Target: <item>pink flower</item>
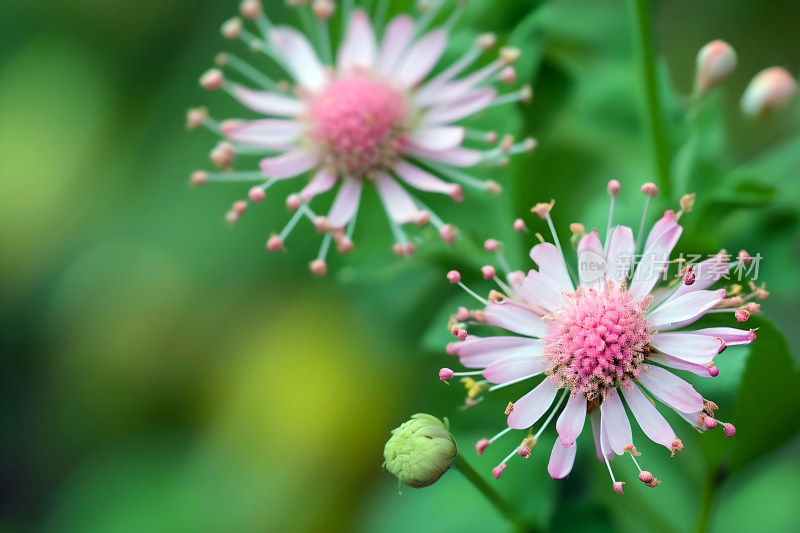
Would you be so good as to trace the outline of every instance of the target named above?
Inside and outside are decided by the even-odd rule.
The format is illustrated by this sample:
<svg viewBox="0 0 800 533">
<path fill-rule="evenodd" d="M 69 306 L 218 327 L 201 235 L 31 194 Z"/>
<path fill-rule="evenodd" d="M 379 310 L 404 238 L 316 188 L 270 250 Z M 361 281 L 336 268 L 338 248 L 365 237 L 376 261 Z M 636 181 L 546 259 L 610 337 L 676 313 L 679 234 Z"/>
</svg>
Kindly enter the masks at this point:
<svg viewBox="0 0 800 533">
<path fill-rule="evenodd" d="M 249 194 L 252 203 L 264 201 L 267 189 L 280 182 L 308 175 L 311 179 L 287 200 L 287 206 L 294 214 L 287 226 L 272 239 L 271 251 L 279 251 L 297 222 L 306 217 L 325 235 L 317 261 L 324 261 L 332 239 L 341 253 L 353 248 L 351 239 L 364 187 L 375 187 L 390 220 L 397 255 L 408 255 L 415 250 L 401 225 L 411 223 L 422 226 L 432 222 L 446 242 L 451 242 L 456 233 L 410 191 L 444 194 L 459 202 L 464 199 L 463 186 L 494 192 L 501 190 L 496 182 L 478 180 L 460 169 L 507 162 L 509 156 L 535 148 L 532 138 L 516 144 L 510 135 L 500 141 L 496 132 L 481 132 L 458 125 L 463 120 L 496 105 L 531 100 L 530 86 L 499 96 L 497 83 L 515 83 L 512 64 L 520 57 L 517 48 L 503 48 L 496 59 L 481 69 L 465 74 L 472 64 L 495 45 L 494 35 L 483 35 L 456 62 L 432 76 L 448 45 L 450 24 L 428 30 L 434 13 L 427 13 L 418 20 L 399 14 L 383 27 L 374 27 L 367 13 L 361 10 L 341 14 L 348 22 L 345 36 L 333 59 L 326 25 L 335 7 L 331 1 L 297 2 L 297 9 L 306 10 L 316 34 L 313 39 L 290 27 L 271 24 L 255 0 L 245 0 L 241 12 L 260 29 L 261 37 L 248 32 L 239 18 L 226 22 L 222 31 L 227 38 L 244 40 L 255 50 L 262 51 L 285 69 L 293 82 L 276 82 L 231 54 L 220 54 L 217 64 L 246 78 L 254 88 L 228 80 L 220 69 L 212 69 L 201 78 L 201 85 L 210 90 L 226 90 L 244 107 L 268 118 L 216 122 L 202 109 L 191 110 L 187 121 L 192 128 L 202 123 L 226 138 L 212 151 L 212 160 L 223 172 L 215 173 L 197 171 L 191 182 L 198 185 L 213 181 L 256 181 Z M 309 205 L 315 197 L 337 188 L 337 192 L 327 215 L 317 215 Z M 257 170 L 233 172 L 234 161 L 245 155 L 265 155 Z M 234 222 L 241 214 L 233 211 L 228 218 Z M 496 144 L 494 148 L 480 149 L 480 145 Z M 436 3 L 428 9 L 438 9 L 443 3 Z"/>
<path fill-rule="evenodd" d="M 531 450 L 547 426 L 555 419 L 557 437 L 547 470 L 553 478 L 563 478 L 571 472 L 576 452 L 576 442 L 589 418 L 598 459 L 607 463 L 614 490 L 621 493 L 623 483 L 616 480 L 609 462 L 616 455 L 630 454 L 643 482 L 652 488 L 661 482 L 639 467 L 626 405 L 646 436 L 674 454 L 684 445 L 651 400 L 651 396 L 673 410 L 701 432 L 720 425 L 730 437 L 736 428 L 715 418 L 716 404 L 706 399 L 673 371 L 687 371 L 706 378 L 720 374 L 713 360 L 729 346 L 747 344 L 755 340 L 755 331 L 723 327 L 685 329 L 710 312 L 738 316 L 759 306 L 746 300 L 758 298 L 758 288 L 751 282 L 752 294 L 740 296 L 741 286 L 734 286 L 735 294 L 709 288 L 750 257 L 745 251 L 734 261 L 724 251 L 692 266 L 683 266 L 674 282 L 660 285 L 672 263 L 669 258 L 683 230 L 678 221 L 683 212 L 668 211 L 654 225 L 645 239 L 625 226 L 612 227 L 613 209 L 618 187 L 609 187 L 612 204 L 605 243 L 596 230 L 581 235 L 577 245 L 577 281 L 573 277 L 550 218 L 551 204 L 544 210 L 537 210 L 550 227 L 554 242 L 535 245 L 529 253 L 539 270 L 506 272 L 507 283 L 494 277 L 503 292 L 492 291 L 487 301 L 468 290 L 484 304 L 483 310 L 470 312 L 473 325 L 483 323 L 506 330 L 515 335 L 480 337 L 468 333 L 464 341 L 449 344 L 448 353 L 457 355 L 468 372 L 451 372 L 450 376 L 482 376 L 484 380 L 473 384 L 491 392 L 544 374 L 545 378 L 506 409 L 508 427 L 492 438 L 483 440 L 482 450 L 513 429 L 529 432 L 522 444 Z M 651 198 L 658 192 L 648 183 L 642 190 L 647 196 L 643 225 Z M 450 326 L 463 331 L 468 326 L 454 316 Z M 518 453 L 519 443 L 500 464 L 504 464 Z M 535 434 L 532 427 L 544 417 L 545 421 Z M 642 251 L 637 265 L 632 261 Z M 499 255 L 499 264 L 507 264 Z"/>
</svg>

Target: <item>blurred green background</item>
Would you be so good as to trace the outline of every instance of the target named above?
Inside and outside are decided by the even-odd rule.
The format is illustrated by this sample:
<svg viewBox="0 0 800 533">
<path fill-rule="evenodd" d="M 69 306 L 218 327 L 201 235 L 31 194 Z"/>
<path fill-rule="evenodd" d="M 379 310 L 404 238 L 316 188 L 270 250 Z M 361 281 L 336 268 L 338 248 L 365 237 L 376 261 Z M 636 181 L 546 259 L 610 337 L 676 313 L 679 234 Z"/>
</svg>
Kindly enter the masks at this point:
<svg viewBox="0 0 800 533">
<path fill-rule="evenodd" d="M 463 389 L 442 386 L 435 372 L 452 361 L 444 354 L 446 316 L 466 300 L 444 281 L 444 272 L 457 265 L 483 291 L 476 269 L 491 258 L 474 254 L 477 242 L 491 235 L 506 240 L 511 263 L 524 268 L 529 241 L 512 234 L 509 223 L 534 203 L 556 198 L 555 220 L 566 233 L 568 222 L 605 225 L 605 183 L 614 177 L 624 184 L 617 221 L 635 225 L 641 212 L 640 183 L 653 179 L 630 5 L 623 0 L 555 0 L 548 2 L 471 0 L 447 58 L 480 32 L 491 31 L 524 50 L 519 75 L 534 84 L 535 100 L 529 108 L 512 106 L 478 119 L 486 126 L 540 139 L 538 151 L 517 158 L 507 170 L 485 170 L 506 187 L 501 200 L 470 196 L 460 210 L 439 199 L 435 207 L 462 228 L 466 237 L 451 252 L 431 238 L 408 262 L 391 256 L 389 229 L 378 210 L 367 210 L 356 234 L 357 251 L 347 260 L 334 259 L 328 279 L 313 279 L 306 268 L 318 245 L 311 228 L 297 230 L 286 254 L 268 255 L 263 242 L 286 218 L 281 198 L 292 186 L 246 214 L 232 230 L 222 215 L 247 189 L 224 186 L 189 189 L 188 173 L 204 166 L 215 139 L 205 131 L 186 133 L 185 109 L 206 104 L 216 116 L 236 115 L 237 107 L 223 94 L 204 94 L 196 82 L 220 49 L 246 51 L 220 38 L 218 27 L 237 10 L 235 0 L 43 0 L 3 0 L 0 4 L 0 340 L 2 351 L 0 378 L 0 532 L 443 531 L 507 531 L 509 526 L 456 471 L 429 489 L 397 491 L 396 480 L 379 469 L 388 432 L 417 411 L 450 417 L 454 435 L 475 467 L 487 476 L 506 451 L 490 450 L 479 460 L 470 449 L 475 441 L 502 428 L 503 395 L 462 413 Z M 659 198 L 659 208 L 675 207 L 681 193 L 697 191 L 698 209 L 687 217 L 681 251 L 703 253 L 744 248 L 764 255 L 760 278 L 773 293 L 753 327 L 762 327 L 753 348 L 730 349 L 719 363 L 723 375 L 697 385 L 740 430 L 733 440 L 711 431 L 699 439 L 687 425 L 675 424 L 688 449 L 672 461 L 653 445 L 641 444 L 648 465 L 664 483 L 653 491 L 629 482 L 624 497 L 616 496 L 584 439 L 572 477 L 554 482 L 546 474 L 547 435 L 529 462 L 512 464 L 500 482 L 493 482 L 535 525 L 559 531 L 692 531 L 707 500 L 710 531 L 797 531 L 796 495 L 800 485 L 797 338 L 789 336 L 794 358 L 780 329 L 794 334 L 799 319 L 798 218 L 800 211 L 800 115 L 797 104 L 763 119 L 746 120 L 738 113 L 738 100 L 752 74 L 775 63 L 800 72 L 797 0 L 672 0 L 651 4 L 664 98 L 663 109 L 673 161 L 673 198 Z M 715 37 L 729 41 L 739 53 L 740 66 L 729 80 L 686 114 L 696 51 Z M 297 14 L 273 0 L 266 7 L 275 20 L 297 23 Z M 392 1 L 394 12 L 412 4 Z M 534 232 L 545 227 L 528 217 Z"/>
</svg>

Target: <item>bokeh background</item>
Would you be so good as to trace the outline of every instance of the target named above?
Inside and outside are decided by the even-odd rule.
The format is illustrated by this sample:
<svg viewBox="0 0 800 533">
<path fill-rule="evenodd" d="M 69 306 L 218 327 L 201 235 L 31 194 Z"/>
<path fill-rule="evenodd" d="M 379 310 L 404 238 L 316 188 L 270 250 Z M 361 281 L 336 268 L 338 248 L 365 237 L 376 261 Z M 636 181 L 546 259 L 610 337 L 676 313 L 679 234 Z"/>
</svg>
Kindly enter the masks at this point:
<svg viewBox="0 0 800 533">
<path fill-rule="evenodd" d="M 483 291 L 476 268 L 490 259 L 474 244 L 491 235 L 505 241 L 510 262 L 523 268 L 530 240 L 510 232 L 510 222 L 536 202 L 557 198 L 555 219 L 565 233 L 569 222 L 605 225 L 607 179 L 624 183 L 617 221 L 635 225 L 643 202 L 637 186 L 654 178 L 630 3 L 622 0 L 471 0 L 447 56 L 452 59 L 478 32 L 491 31 L 523 50 L 519 77 L 535 86 L 531 107 L 510 106 L 478 119 L 485 126 L 540 139 L 538 151 L 517 158 L 509 168 L 483 171 L 506 187 L 500 200 L 470 195 L 461 212 L 440 199 L 435 208 L 461 226 L 465 237 L 451 250 L 428 238 L 415 259 L 399 261 L 389 252 L 390 232 L 380 213 L 367 210 L 356 233 L 358 249 L 348 260 L 332 259 L 330 277 L 316 280 L 306 268 L 317 247 L 313 229 L 302 228 L 292 237 L 289 254 L 267 255 L 263 242 L 286 218 L 280 194 L 248 212 L 234 229 L 224 224 L 223 214 L 247 189 L 222 186 L 192 190 L 186 182 L 190 171 L 206 167 L 214 139 L 207 131 L 186 132 L 185 109 L 202 104 L 219 117 L 238 113 L 225 94 L 204 94 L 196 80 L 220 50 L 248 51 L 221 38 L 218 25 L 236 12 L 236 0 L 2 0 L 0 12 L 0 531 L 66 532 L 451 531 L 506 531 L 510 528 L 458 472 L 450 472 L 430 489 L 397 491 L 396 480 L 381 470 L 383 444 L 391 430 L 419 410 L 450 419 L 454 434 L 473 465 L 486 476 L 507 451 L 493 448 L 478 459 L 471 444 L 501 428 L 503 406 L 520 388 L 461 412 L 465 391 L 439 383 L 436 370 L 453 362 L 443 353 L 447 315 L 467 300 L 444 281 L 444 272 L 456 266 Z M 800 74 L 797 0 L 669 0 L 651 5 L 673 169 L 672 198 L 659 197 L 657 208 L 675 207 L 681 193 L 699 193 L 679 249 L 699 253 L 746 248 L 765 257 L 759 274 L 773 294 L 752 326 L 762 328 L 752 348 L 729 349 L 719 363 L 722 375 L 698 384 L 740 431 L 733 440 L 711 431 L 699 439 L 688 426 L 677 424 L 688 449 L 671 461 L 656 445 L 640 444 L 647 465 L 664 483 L 653 491 L 630 482 L 622 498 L 612 492 L 603 467 L 584 444 L 571 478 L 556 483 L 545 472 L 552 435 L 546 436 L 530 461 L 513 463 L 496 487 L 538 528 L 562 531 L 692 531 L 706 508 L 710 531 L 797 531 L 796 496 L 800 483 L 797 353 L 800 180 L 800 115 L 797 104 L 763 119 L 743 119 L 738 110 L 739 98 L 752 74 L 775 63 Z M 728 82 L 689 109 L 696 51 L 715 37 L 729 41 L 739 53 L 740 65 Z M 266 5 L 274 20 L 296 24 L 298 15 L 276 0 Z M 618 462 L 622 478 L 635 481 L 631 465 Z M 392 0 L 392 11 L 410 9 L 412 2 Z M 545 227 L 528 216 L 534 232 Z"/>
</svg>

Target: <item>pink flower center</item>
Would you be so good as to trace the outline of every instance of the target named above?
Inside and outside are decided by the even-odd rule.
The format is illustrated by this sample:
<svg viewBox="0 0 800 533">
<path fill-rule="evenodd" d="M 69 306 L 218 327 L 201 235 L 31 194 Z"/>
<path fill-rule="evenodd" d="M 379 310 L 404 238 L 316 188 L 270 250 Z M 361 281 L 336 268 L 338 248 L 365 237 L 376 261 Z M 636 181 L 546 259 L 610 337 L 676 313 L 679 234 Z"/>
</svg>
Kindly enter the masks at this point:
<svg viewBox="0 0 800 533">
<path fill-rule="evenodd" d="M 311 138 L 322 153 L 324 163 L 336 167 L 340 173 L 358 177 L 387 170 L 391 167 L 406 144 L 408 112 L 406 100 L 403 94 L 384 82 L 360 76 L 333 81 L 309 104 L 313 123 Z"/>
<path fill-rule="evenodd" d="M 546 361 L 549 377 L 562 387 L 569 387 L 574 394 L 582 394 L 590 401 L 601 402 L 609 391 L 617 387 L 629 385 L 630 380 L 638 377 L 640 366 L 647 353 L 652 334 L 644 315 L 652 299 L 635 300 L 626 290 L 624 286 L 616 287 L 609 281 L 603 290 L 581 288 L 566 296 L 565 302 L 552 318 L 553 322 L 544 340 Z"/>
</svg>

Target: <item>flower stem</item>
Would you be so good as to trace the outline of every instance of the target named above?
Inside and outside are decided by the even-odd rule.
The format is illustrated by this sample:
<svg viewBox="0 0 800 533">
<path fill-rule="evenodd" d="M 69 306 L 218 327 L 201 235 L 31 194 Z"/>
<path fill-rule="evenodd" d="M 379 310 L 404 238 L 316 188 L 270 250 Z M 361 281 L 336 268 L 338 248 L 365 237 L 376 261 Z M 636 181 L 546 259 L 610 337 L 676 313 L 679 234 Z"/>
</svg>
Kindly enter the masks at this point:
<svg viewBox="0 0 800 533">
<path fill-rule="evenodd" d="M 481 492 L 509 522 L 515 525 L 518 529 L 533 532 L 539 531 L 533 525 L 527 524 L 523 527 L 520 519 L 511 507 L 474 469 L 466 460 L 460 452 L 456 458 L 455 463 L 456 469 L 460 471 L 472 484 L 475 488 Z"/>
<path fill-rule="evenodd" d="M 700 512 L 696 528 L 696 533 L 705 533 L 708 528 L 712 506 L 715 497 L 717 485 L 716 480 L 712 479 L 709 482 L 704 491 Z"/>
<path fill-rule="evenodd" d="M 649 4 L 650 0 L 632 0 L 634 14 L 636 18 L 638 50 L 642 73 L 648 112 L 647 118 L 655 162 L 658 184 L 665 197 L 670 198 L 671 194 L 670 165 L 669 150 L 664 132 L 662 115 L 660 105 L 657 71 Z"/>
</svg>

